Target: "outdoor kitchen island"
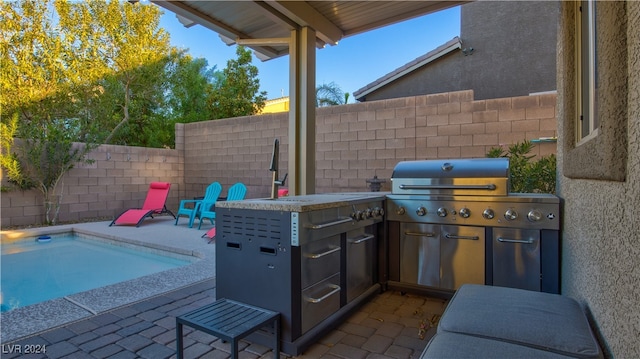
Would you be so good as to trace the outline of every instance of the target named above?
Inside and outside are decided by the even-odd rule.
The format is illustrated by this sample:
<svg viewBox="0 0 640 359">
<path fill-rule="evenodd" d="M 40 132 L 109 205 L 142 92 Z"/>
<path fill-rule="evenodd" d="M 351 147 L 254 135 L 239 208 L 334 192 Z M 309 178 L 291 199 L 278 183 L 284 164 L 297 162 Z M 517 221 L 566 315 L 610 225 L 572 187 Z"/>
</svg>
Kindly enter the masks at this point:
<svg viewBox="0 0 640 359">
<path fill-rule="evenodd" d="M 344 320 L 355 309 L 381 290 L 379 276 L 384 275 L 378 267 L 380 250 L 384 240 L 383 227 L 385 193 L 377 192 L 321 194 L 284 197 L 276 199 L 254 199 L 216 203 L 216 297 L 229 299 L 281 313 L 281 348 L 284 353 L 297 356 Z M 269 347 L 271 335 L 264 332 L 256 332 L 248 340 Z"/>
</svg>

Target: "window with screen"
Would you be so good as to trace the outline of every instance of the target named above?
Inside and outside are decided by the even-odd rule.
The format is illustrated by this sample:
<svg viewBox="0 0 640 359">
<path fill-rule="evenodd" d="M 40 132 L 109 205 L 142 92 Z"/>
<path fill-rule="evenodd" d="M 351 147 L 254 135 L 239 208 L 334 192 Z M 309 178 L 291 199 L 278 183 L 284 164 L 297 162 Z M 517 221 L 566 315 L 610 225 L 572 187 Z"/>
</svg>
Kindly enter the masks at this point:
<svg viewBox="0 0 640 359">
<path fill-rule="evenodd" d="M 577 26 L 576 37 L 578 53 L 577 60 L 578 87 L 577 89 L 578 97 L 577 101 L 578 111 L 576 138 L 578 144 L 585 142 L 597 135 L 599 125 L 596 106 L 597 106 L 596 96 L 598 87 L 597 74 L 597 41 L 596 20 L 596 1 L 592 0 L 577 2 L 578 9 L 576 22 Z"/>
</svg>

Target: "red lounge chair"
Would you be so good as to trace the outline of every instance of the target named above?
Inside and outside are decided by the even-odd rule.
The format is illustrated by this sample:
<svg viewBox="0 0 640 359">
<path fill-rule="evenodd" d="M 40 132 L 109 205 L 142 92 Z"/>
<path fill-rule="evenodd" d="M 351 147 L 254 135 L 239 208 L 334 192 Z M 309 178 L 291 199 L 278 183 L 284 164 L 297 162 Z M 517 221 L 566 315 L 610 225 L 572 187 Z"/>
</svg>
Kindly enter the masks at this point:
<svg viewBox="0 0 640 359">
<path fill-rule="evenodd" d="M 209 239 L 208 243 L 212 243 L 215 239 L 216 235 L 216 227 L 212 227 L 214 228 L 209 229 L 206 233 L 202 235 L 202 238 L 206 238 L 205 237 Z"/>
<path fill-rule="evenodd" d="M 152 182 L 143 205 L 141 209 L 128 209 L 114 219 L 109 226 L 116 225 L 134 225 L 139 226 L 145 218 L 149 217 L 153 218 L 154 214 L 170 213 L 175 219 L 175 216 L 165 205 L 168 195 L 170 187 L 170 183 L 164 182 Z"/>
</svg>

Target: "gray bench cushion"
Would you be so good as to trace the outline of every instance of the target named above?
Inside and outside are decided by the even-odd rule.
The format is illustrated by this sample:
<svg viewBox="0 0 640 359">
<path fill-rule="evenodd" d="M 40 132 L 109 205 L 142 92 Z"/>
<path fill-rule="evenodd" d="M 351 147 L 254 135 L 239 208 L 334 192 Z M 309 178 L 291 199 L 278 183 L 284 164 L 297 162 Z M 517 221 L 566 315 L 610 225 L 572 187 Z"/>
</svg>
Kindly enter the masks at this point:
<svg viewBox="0 0 640 359">
<path fill-rule="evenodd" d="M 475 336 L 446 332 L 438 332 L 427 345 L 420 358 L 421 359 L 482 359 L 503 358 L 516 359 L 520 358 L 533 359 L 564 359 L 571 358 L 556 353 L 543 351 L 529 347 L 496 340 L 482 338 Z"/>
<path fill-rule="evenodd" d="M 575 300 L 564 296 L 518 289 L 467 284 L 462 286 L 456 293 L 447 307 L 439 323 L 438 332 L 444 331 L 472 335 L 524 345 L 565 355 L 582 358 L 601 358 L 602 354 L 581 308 Z"/>
</svg>

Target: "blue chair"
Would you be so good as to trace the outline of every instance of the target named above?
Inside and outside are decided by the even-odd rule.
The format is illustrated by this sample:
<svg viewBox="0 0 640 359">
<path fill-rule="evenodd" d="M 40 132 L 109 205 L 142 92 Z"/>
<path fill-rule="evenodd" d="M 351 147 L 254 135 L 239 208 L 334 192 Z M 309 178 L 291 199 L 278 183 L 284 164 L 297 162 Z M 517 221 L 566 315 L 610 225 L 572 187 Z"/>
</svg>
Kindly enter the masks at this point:
<svg viewBox="0 0 640 359">
<path fill-rule="evenodd" d="M 242 183 L 238 182 L 230 187 L 228 191 L 226 201 L 243 200 L 246 194 L 247 190 L 246 186 Z M 212 226 L 216 217 L 215 208 L 211 208 L 213 204 L 210 206 L 201 205 L 200 209 L 196 215 L 199 219 L 199 224 L 198 228 L 199 230 L 204 219 L 210 219 Z"/>
<path fill-rule="evenodd" d="M 214 182 L 208 186 L 206 190 L 205 195 L 203 199 L 191 200 L 181 200 L 179 209 L 176 215 L 176 221 L 174 225 L 177 225 L 179 219 L 181 215 L 189 217 L 189 228 L 192 228 L 194 220 L 197 214 L 201 207 L 205 206 L 209 207 L 216 202 L 222 190 L 222 187 L 219 182 Z"/>
</svg>

